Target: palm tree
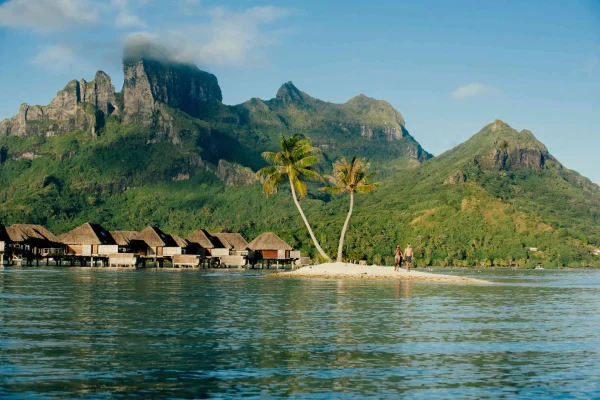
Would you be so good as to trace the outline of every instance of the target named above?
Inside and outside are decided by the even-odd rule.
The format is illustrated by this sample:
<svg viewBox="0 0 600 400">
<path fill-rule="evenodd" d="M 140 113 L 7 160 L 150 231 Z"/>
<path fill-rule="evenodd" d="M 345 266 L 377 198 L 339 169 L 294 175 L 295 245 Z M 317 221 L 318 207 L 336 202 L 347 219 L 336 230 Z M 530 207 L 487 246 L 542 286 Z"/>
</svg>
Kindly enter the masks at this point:
<svg viewBox="0 0 600 400">
<path fill-rule="evenodd" d="M 287 138 L 282 135 L 281 142 L 281 151 L 276 153 L 270 152 L 266 152 L 262 153 L 262 157 L 271 165 L 261 169 L 255 174 L 259 177 L 264 179 L 263 190 L 267 197 L 273 194 L 281 184 L 287 175 L 289 181 L 294 202 L 303 220 L 316 248 L 321 256 L 329 262 L 331 261 L 330 257 L 324 252 L 317 240 L 303 211 L 297 197 L 303 198 L 307 193 L 306 184 L 301 180 L 304 178 L 311 180 L 322 180 L 322 177 L 311 168 L 321 160 L 317 156 L 319 149 L 311 146 L 308 140 L 297 135 Z"/>
<path fill-rule="evenodd" d="M 325 187 L 320 189 L 332 194 L 341 194 L 345 192 L 350 192 L 350 208 L 341 232 L 336 262 L 341 262 L 345 236 L 353 210 L 354 204 L 354 196 L 355 192 L 362 193 L 369 193 L 377 187 L 380 183 L 372 183 L 372 179 L 376 174 L 376 172 L 369 173 L 370 164 L 363 159 L 354 157 L 349 164 L 345 158 L 343 158 L 333 164 L 333 174 L 327 177 L 332 186 Z"/>
</svg>

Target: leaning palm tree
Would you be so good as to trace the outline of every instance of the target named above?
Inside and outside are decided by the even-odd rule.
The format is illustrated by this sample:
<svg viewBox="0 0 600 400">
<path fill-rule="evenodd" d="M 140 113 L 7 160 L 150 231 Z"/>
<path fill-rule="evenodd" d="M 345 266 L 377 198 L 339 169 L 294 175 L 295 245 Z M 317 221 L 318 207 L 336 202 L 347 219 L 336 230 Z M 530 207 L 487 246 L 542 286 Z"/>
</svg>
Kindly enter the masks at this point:
<svg viewBox="0 0 600 400">
<path fill-rule="evenodd" d="M 281 144 L 282 151 L 276 153 L 270 152 L 266 152 L 262 153 L 262 157 L 271 165 L 260 170 L 255 174 L 259 177 L 264 179 L 263 190 L 267 197 L 273 194 L 281 184 L 287 175 L 289 181 L 294 202 L 303 220 L 316 248 L 321 256 L 328 261 L 331 261 L 330 257 L 324 252 L 317 240 L 303 211 L 297 197 L 303 198 L 307 193 L 306 183 L 301 179 L 305 178 L 311 180 L 322 180 L 321 176 L 313 170 L 313 166 L 321 160 L 317 156 L 319 149 L 311 146 L 308 140 L 297 135 L 287 138 L 282 135 Z"/>
<path fill-rule="evenodd" d="M 350 163 L 344 158 L 333 163 L 333 174 L 326 177 L 332 186 L 325 187 L 320 189 L 332 194 L 341 194 L 345 192 L 350 192 L 350 208 L 341 232 L 336 262 L 342 262 L 343 247 L 345 236 L 353 210 L 354 204 L 354 195 L 356 192 L 361 193 L 369 193 L 377 187 L 380 183 L 373 183 L 372 180 L 376 172 L 369 173 L 370 164 L 363 159 L 354 157 Z"/>
</svg>

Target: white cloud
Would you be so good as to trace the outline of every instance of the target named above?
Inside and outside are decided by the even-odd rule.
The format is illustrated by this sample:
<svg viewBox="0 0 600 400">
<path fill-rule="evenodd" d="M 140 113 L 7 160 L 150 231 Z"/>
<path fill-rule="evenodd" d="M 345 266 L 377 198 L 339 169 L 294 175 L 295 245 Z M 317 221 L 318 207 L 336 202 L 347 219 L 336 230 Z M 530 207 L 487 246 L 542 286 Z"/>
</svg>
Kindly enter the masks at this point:
<svg viewBox="0 0 600 400">
<path fill-rule="evenodd" d="M 73 49 L 63 45 L 51 45 L 42 47 L 37 56 L 30 60 L 33 64 L 52 70 L 57 71 L 63 70 L 73 65 L 79 63 L 79 61 Z"/>
<path fill-rule="evenodd" d="M 131 14 L 126 11 L 120 11 L 115 20 L 115 26 L 119 28 L 143 27 L 146 26 L 145 22 L 141 20 L 138 16 Z"/>
<path fill-rule="evenodd" d="M 112 0 L 111 4 L 119 10 L 114 23 L 117 28 L 134 28 L 145 27 L 146 23 L 137 16 L 129 11 L 129 0 Z M 139 4 L 143 5 L 146 3 L 141 3 Z"/>
<path fill-rule="evenodd" d="M 494 94 L 498 93 L 498 89 L 479 83 L 471 83 L 466 85 L 458 87 L 452 93 L 452 97 L 456 99 L 462 99 L 475 96 L 487 94 Z"/>
<path fill-rule="evenodd" d="M 214 8 L 205 13 L 209 18 L 208 23 L 189 25 L 160 32 L 152 32 L 153 37 L 165 48 L 169 48 L 172 53 L 172 57 L 181 61 L 189 61 L 202 65 L 238 66 L 248 64 L 261 59 L 264 54 L 265 49 L 278 43 L 275 32 L 268 29 L 268 25 L 275 23 L 291 15 L 294 11 L 290 9 L 271 6 L 255 7 L 239 12 L 232 12 L 222 8 Z M 140 35 L 128 37 L 128 42 L 133 38 L 140 39 Z"/>
<path fill-rule="evenodd" d="M 70 27 L 94 23 L 98 21 L 98 12 L 97 3 L 89 0 L 10 0 L 0 5 L 0 26 L 32 29 L 39 32 L 48 32 L 64 30 Z"/>
</svg>

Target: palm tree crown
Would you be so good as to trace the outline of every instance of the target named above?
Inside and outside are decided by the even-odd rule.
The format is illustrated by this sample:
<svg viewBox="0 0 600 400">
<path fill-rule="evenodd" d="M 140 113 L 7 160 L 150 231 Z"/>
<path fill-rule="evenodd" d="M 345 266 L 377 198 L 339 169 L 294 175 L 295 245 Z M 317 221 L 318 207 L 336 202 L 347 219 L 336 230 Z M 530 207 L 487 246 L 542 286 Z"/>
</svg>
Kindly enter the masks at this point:
<svg viewBox="0 0 600 400">
<path fill-rule="evenodd" d="M 262 157 L 271 165 L 264 168 L 257 172 L 258 177 L 264 178 L 263 189 L 265 194 L 269 196 L 276 192 L 277 188 L 282 182 L 287 175 L 300 199 L 307 194 L 306 184 L 301 180 L 304 178 L 311 180 L 322 180 L 321 176 L 311 168 L 321 160 L 317 156 L 320 150 L 310 145 L 308 140 L 297 135 L 288 138 L 282 137 L 281 144 L 282 150 L 276 153 L 272 152 L 266 152 L 262 153 Z"/>
<path fill-rule="evenodd" d="M 344 158 L 333 163 L 333 174 L 326 177 L 329 182 L 332 186 L 325 187 L 321 189 L 332 194 L 341 194 L 345 192 L 355 193 L 356 192 L 363 194 L 370 192 L 379 186 L 379 183 L 372 183 L 371 181 L 378 172 L 373 172 L 369 173 L 370 164 L 363 159 L 354 157 L 350 163 Z"/>
</svg>

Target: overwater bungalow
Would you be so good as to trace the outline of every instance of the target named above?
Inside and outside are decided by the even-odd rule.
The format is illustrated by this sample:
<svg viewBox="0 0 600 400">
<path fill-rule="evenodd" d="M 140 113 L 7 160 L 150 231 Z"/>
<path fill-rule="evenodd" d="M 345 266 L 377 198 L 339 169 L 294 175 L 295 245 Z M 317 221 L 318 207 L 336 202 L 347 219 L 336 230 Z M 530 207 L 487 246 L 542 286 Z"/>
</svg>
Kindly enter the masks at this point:
<svg viewBox="0 0 600 400">
<path fill-rule="evenodd" d="M 198 229 L 191 233 L 187 238 L 187 253 L 200 255 L 203 257 L 211 256 L 211 252 L 215 247 L 212 236 L 208 232 L 203 229 Z"/>
<path fill-rule="evenodd" d="M 248 257 L 253 262 L 261 260 L 275 260 L 285 262 L 299 258 L 299 252 L 293 252 L 291 246 L 273 232 L 267 232 L 260 235 L 247 245 L 247 249 L 250 250 Z"/>
<path fill-rule="evenodd" d="M 135 252 L 143 256 L 152 257 L 162 257 L 182 254 L 182 247 L 178 245 L 172 236 L 165 233 L 157 227 L 148 226 L 133 238 L 131 245 Z"/>
<path fill-rule="evenodd" d="M 225 248 L 228 247 L 230 251 L 230 255 L 235 255 L 246 256 L 248 253 L 248 248 L 247 250 L 248 243 L 241 234 L 237 233 L 213 233 L 212 236 L 217 239 L 222 243 L 227 244 L 222 246 Z"/>
<path fill-rule="evenodd" d="M 187 241 L 179 236 L 175 234 L 172 234 L 171 236 L 177 245 L 181 248 L 181 253 L 179 254 L 186 254 L 188 245 Z"/>
<path fill-rule="evenodd" d="M 62 236 L 62 242 L 66 245 L 67 255 L 71 255 L 81 257 L 100 257 L 118 253 L 118 246 L 110 232 L 99 225 L 94 223 L 85 223 Z"/>
<path fill-rule="evenodd" d="M 132 252 L 131 243 L 135 236 L 136 236 L 140 233 L 136 231 L 111 231 L 110 233 L 115 241 L 118 247 L 118 253 L 128 253 Z"/>
<path fill-rule="evenodd" d="M 43 258 L 47 258 L 51 257 L 60 256 L 65 254 L 65 246 L 54 234 L 44 227 L 40 225 L 30 224 L 14 224 L 5 229 L 9 237 L 11 250 L 17 257 L 25 257 L 30 261 L 34 259 L 38 261 Z"/>
</svg>

